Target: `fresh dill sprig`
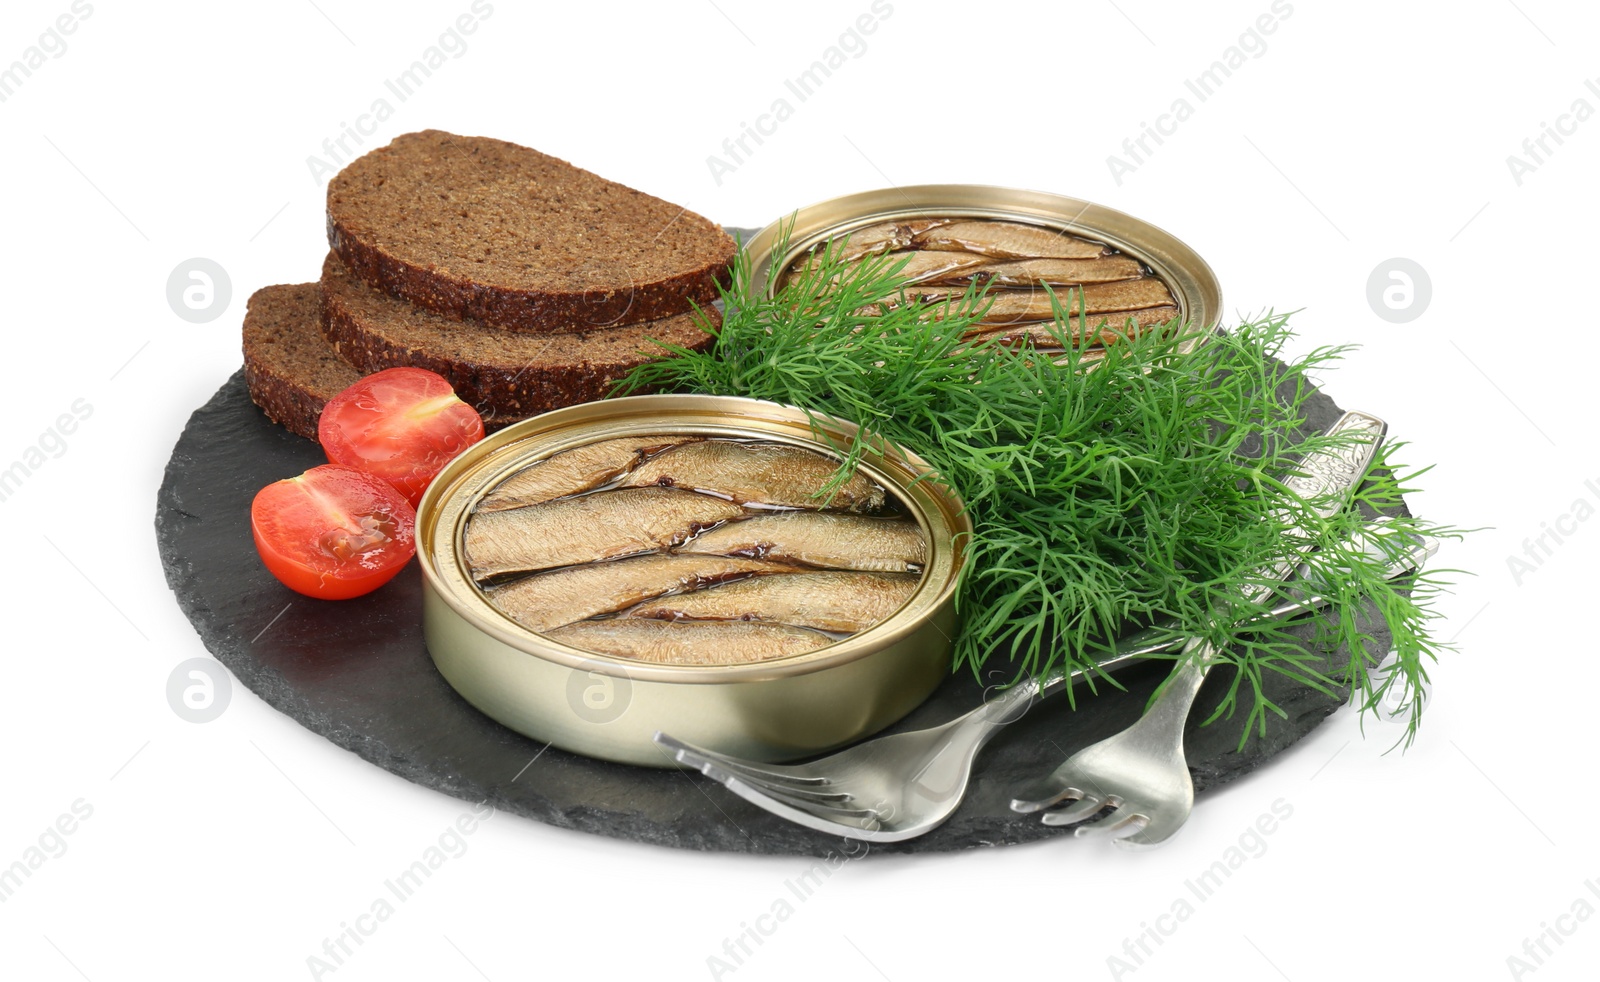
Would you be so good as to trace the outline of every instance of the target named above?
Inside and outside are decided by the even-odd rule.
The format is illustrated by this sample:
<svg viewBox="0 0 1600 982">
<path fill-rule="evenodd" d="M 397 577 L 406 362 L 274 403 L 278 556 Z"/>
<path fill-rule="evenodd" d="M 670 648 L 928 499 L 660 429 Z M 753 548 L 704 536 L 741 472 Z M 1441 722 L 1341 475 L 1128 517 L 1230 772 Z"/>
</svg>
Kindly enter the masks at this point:
<svg viewBox="0 0 1600 982">
<path fill-rule="evenodd" d="M 1433 599 L 1448 585 L 1436 572 L 1393 582 L 1352 538 L 1376 512 L 1388 513 L 1398 536 L 1458 538 L 1460 531 L 1403 514 L 1401 498 L 1420 471 L 1405 471 L 1394 457 L 1403 444 L 1386 444 L 1350 506 L 1325 520 L 1281 483 L 1303 457 L 1345 439 L 1305 431 L 1314 378 L 1346 350 L 1328 346 L 1287 361 L 1288 315 L 1268 313 L 1192 346 L 1181 324 L 1118 336 L 1093 363 L 1069 345 L 1076 325 L 1055 306 L 1064 355 L 963 341 L 989 302 L 983 289 L 933 307 L 906 301 L 898 256 L 846 262 L 832 242 L 769 297 L 754 287 L 748 254 L 738 253 L 713 346 L 640 366 L 619 390 L 663 389 L 756 397 L 860 424 L 840 481 L 866 448 L 903 447 L 922 457 L 964 501 L 974 525 L 956 599 L 963 627 L 955 643 L 955 667 L 981 668 L 1009 660 L 1016 680 L 1062 668 L 1092 671 L 1110 639 L 1134 627 L 1170 620 L 1176 633 L 1207 636 L 1237 671 L 1214 718 L 1246 712 L 1242 741 L 1285 712 L 1271 701 L 1264 679 L 1273 672 L 1332 694 L 1350 686 L 1352 702 L 1375 714 L 1391 687 L 1398 687 L 1407 745 L 1416 735 L 1428 667 L 1445 647 L 1430 634 Z M 1261 621 L 1282 595 L 1246 602 L 1242 592 L 1308 537 L 1318 548 L 1304 561 L 1334 603 L 1318 618 L 1311 646 L 1286 617 Z M 1381 677 L 1374 671 L 1393 647 L 1397 668 Z"/>
</svg>

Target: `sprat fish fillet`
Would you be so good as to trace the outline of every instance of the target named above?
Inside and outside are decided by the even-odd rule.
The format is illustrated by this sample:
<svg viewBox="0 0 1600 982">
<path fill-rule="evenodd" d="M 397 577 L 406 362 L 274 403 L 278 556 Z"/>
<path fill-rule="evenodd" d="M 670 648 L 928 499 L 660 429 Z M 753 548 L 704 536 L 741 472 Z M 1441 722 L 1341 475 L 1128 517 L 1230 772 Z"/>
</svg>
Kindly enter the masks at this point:
<svg viewBox="0 0 1600 982">
<path fill-rule="evenodd" d="M 832 244 L 833 254 L 838 260 L 853 261 L 872 255 L 909 248 L 916 236 L 940 225 L 947 224 L 947 220 L 923 219 L 885 222 L 867 226 L 848 233 L 843 240 Z M 827 245 L 818 247 L 819 254 L 827 250 Z"/>
<path fill-rule="evenodd" d="M 1031 286 L 1043 283 L 1060 286 L 1117 281 L 1140 278 L 1145 272 L 1139 261 L 1125 256 L 1109 256 L 1095 259 L 1031 259 L 994 262 L 966 268 L 925 281 L 930 285 L 982 283 L 1006 287 Z"/>
<path fill-rule="evenodd" d="M 854 275 L 864 264 L 869 263 L 881 274 L 890 275 L 907 283 L 917 283 L 954 274 L 960 271 L 980 266 L 989 261 L 985 256 L 954 251 L 911 251 L 858 259 L 844 265 L 830 283 Z M 809 262 L 819 262 L 815 258 Z"/>
<path fill-rule="evenodd" d="M 1067 315 L 1076 317 L 1079 313 L 1104 314 L 1173 305 L 1174 300 L 1168 288 L 1158 279 L 1147 278 L 1107 283 L 1089 284 L 1079 287 L 1063 287 L 1054 291 L 1055 302 Z M 1006 324 L 1054 319 L 1054 308 L 1050 293 L 1041 287 L 1031 289 L 991 291 L 984 300 L 988 305 L 979 324 Z M 929 315 L 937 320 L 948 308 L 932 294 L 916 295 L 919 302 L 929 303 Z M 962 303 L 959 297 L 954 304 Z"/>
<path fill-rule="evenodd" d="M 704 555 L 647 555 L 537 573 L 485 591 L 487 598 L 498 609 L 532 631 L 543 632 L 596 615 L 610 613 L 677 591 L 694 590 L 744 576 L 794 573 L 795 567 L 756 560 Z"/>
<path fill-rule="evenodd" d="M 854 511 L 868 511 L 882 506 L 885 492 L 862 474 L 857 473 L 827 499 L 822 492 L 838 468 L 838 462 L 803 448 L 777 444 L 748 444 L 725 441 L 705 441 L 681 445 L 654 457 L 630 473 L 622 482 L 627 487 L 661 486 L 693 489 L 729 498 L 736 503 L 760 506 L 814 509 L 825 507 Z"/>
<path fill-rule="evenodd" d="M 694 592 L 649 600 L 629 610 L 627 616 L 677 620 L 721 620 L 770 622 L 837 632 L 857 633 L 883 621 L 906 603 L 914 592 L 920 577 L 906 574 L 831 571 L 792 573 L 788 575 L 746 579 Z"/>
<path fill-rule="evenodd" d="M 697 553 L 796 562 L 820 568 L 888 572 L 907 572 L 920 568 L 926 561 L 926 545 L 920 526 L 910 521 L 823 512 L 786 512 L 754 517 L 704 532 L 680 547 L 679 553 Z"/>
<path fill-rule="evenodd" d="M 507 510 L 473 515 L 465 532 L 465 551 L 472 574 L 479 579 L 506 573 L 534 571 L 662 550 L 682 542 L 697 532 L 742 515 L 744 510 L 728 501 L 666 486 L 605 491 Z"/>
<path fill-rule="evenodd" d="M 530 465 L 507 478 L 487 494 L 476 507 L 479 512 L 496 511 L 536 504 L 589 490 L 615 479 L 652 453 L 696 439 L 692 437 L 662 435 L 606 440 L 562 452 Z"/>
<path fill-rule="evenodd" d="M 1165 323 L 1180 315 L 1176 306 L 1161 306 L 1132 311 L 1122 311 L 1099 315 L 1092 314 L 1082 318 L 1074 317 L 1059 333 L 1077 347 L 1113 343 L 1123 336 L 1136 335 L 1146 328 Z M 987 342 L 1011 345 L 1032 344 L 1035 348 L 1060 349 L 1062 345 L 1055 322 L 1047 321 L 996 327 L 990 326 L 967 332 L 965 339 L 975 342 Z"/>
<path fill-rule="evenodd" d="M 993 221 L 958 221 L 929 230 L 916 236 L 913 243 L 916 248 L 926 250 L 969 252 L 997 258 L 1020 259 L 1038 258 L 1087 259 L 1102 256 L 1107 250 L 1103 244 L 1079 238 L 1060 232 L 1016 223 Z"/>
</svg>

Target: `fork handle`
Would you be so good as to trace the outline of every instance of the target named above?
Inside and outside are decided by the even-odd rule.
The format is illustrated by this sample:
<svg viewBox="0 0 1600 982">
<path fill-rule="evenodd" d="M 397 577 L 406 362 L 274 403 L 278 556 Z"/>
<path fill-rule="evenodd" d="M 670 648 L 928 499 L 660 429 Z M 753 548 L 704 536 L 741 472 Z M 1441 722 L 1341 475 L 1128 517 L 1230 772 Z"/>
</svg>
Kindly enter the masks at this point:
<svg viewBox="0 0 1600 982">
<path fill-rule="evenodd" d="M 1004 726 L 1021 719 L 1031 705 L 1091 671 L 1080 669 L 1070 672 L 1057 666 L 1042 678 L 1029 677 L 991 696 L 975 708 L 943 725 L 977 728 L 976 745 L 985 745 Z M 1186 641 L 1157 629 L 1148 629 L 1118 640 L 1111 652 L 1097 661 L 1092 672 L 1105 672 L 1186 643 L 1188 652 L 1195 648 L 1194 637 Z M 1171 704 L 1150 705 L 1151 715 L 1162 715 L 1180 706 L 1185 718 L 1217 654 L 1209 651 L 1193 661 L 1185 661 L 1167 677 L 1166 690 L 1175 693 Z M 1438 539 L 1422 539 L 1401 547 L 1389 544 L 1373 529 L 1365 552 L 1389 560 L 1388 577 L 1402 576 L 1419 567 L 1438 551 Z M 1321 608 L 1329 602 L 1313 586 L 1309 592 L 1295 592 L 1262 619 Z M 1381 519 L 1372 525 L 1383 526 Z"/>
<path fill-rule="evenodd" d="M 1366 437 L 1304 456 L 1300 464 L 1300 471 L 1287 477 L 1282 483 L 1291 491 L 1312 503 L 1312 510 L 1321 519 L 1329 518 L 1346 507 L 1356 487 L 1362 480 L 1386 434 L 1388 424 L 1380 418 L 1360 411 L 1348 411 L 1326 430 L 1325 436 L 1352 434 Z M 1259 570 L 1261 582 L 1243 591 L 1248 600 L 1257 601 L 1271 594 L 1275 583 L 1284 581 L 1294 574 L 1300 563 L 1300 557 L 1312 550 L 1311 530 L 1300 523 L 1291 524 L 1290 534 L 1301 540 L 1287 558 L 1276 564 Z"/>
<path fill-rule="evenodd" d="M 988 697 L 982 704 L 945 725 L 986 724 L 980 747 L 999 728 L 1020 718 L 1033 702 L 1051 695 L 1090 672 L 1102 673 L 1179 646 L 1185 640 L 1158 629 L 1150 628 L 1116 640 L 1108 656 L 1097 660 L 1093 669 L 1068 671 L 1059 666 L 1050 670 L 1042 680 L 1031 676 Z M 1429 539 L 1413 542 L 1404 549 L 1386 544 L 1380 536 L 1374 536 L 1367 546 L 1368 553 L 1390 559 L 1386 575 L 1392 578 L 1418 568 L 1438 550 L 1438 540 Z M 1312 586 L 1312 591 L 1294 593 L 1292 598 L 1276 606 L 1264 619 L 1320 608 L 1330 602 Z M 1192 685 L 1197 691 L 1198 681 L 1189 679 L 1179 671 L 1175 671 L 1167 685 L 1181 690 Z M 1213 656 L 1206 655 L 1207 668 Z"/>
<path fill-rule="evenodd" d="M 1021 718 L 1035 702 L 1071 684 L 1087 673 L 1083 670 L 1069 671 L 1058 665 L 1049 671 L 1043 679 L 1031 676 L 989 697 L 980 706 L 944 725 L 952 727 L 975 727 L 977 731 L 975 742 L 977 747 L 982 747 L 1005 726 Z M 1118 645 L 1114 656 L 1097 661 L 1094 671 L 1099 672 L 1118 668 L 1175 645 L 1177 641 L 1170 637 L 1160 637 L 1157 632 L 1140 632 L 1148 635 L 1142 642 L 1129 644 L 1130 638 Z M 1285 611 L 1304 608 L 1309 605 L 1296 603 L 1285 605 Z"/>
<path fill-rule="evenodd" d="M 1314 513 L 1325 520 L 1344 508 L 1374 458 L 1388 427 L 1378 416 L 1350 410 L 1329 428 L 1326 435 L 1353 433 L 1366 437 L 1304 457 L 1300 472 L 1283 481 L 1289 489 L 1311 502 Z M 1177 665 L 1143 716 L 1127 731 L 1130 739 L 1154 751 L 1183 760 L 1182 739 L 1189 712 L 1219 652 L 1216 646 L 1197 636 L 1186 642 Z M 1285 559 L 1260 571 L 1261 581 L 1244 592 L 1252 603 L 1271 595 L 1277 583 L 1291 576 L 1314 546 L 1309 529 L 1297 524 L 1292 531 L 1300 540 Z"/>
<path fill-rule="evenodd" d="M 1193 637 L 1183 648 L 1183 659 L 1166 679 L 1160 693 L 1137 722 L 1128 728 L 1126 739 L 1154 753 L 1182 760 L 1183 736 L 1189 714 L 1217 654 L 1215 647 L 1203 639 Z"/>
</svg>

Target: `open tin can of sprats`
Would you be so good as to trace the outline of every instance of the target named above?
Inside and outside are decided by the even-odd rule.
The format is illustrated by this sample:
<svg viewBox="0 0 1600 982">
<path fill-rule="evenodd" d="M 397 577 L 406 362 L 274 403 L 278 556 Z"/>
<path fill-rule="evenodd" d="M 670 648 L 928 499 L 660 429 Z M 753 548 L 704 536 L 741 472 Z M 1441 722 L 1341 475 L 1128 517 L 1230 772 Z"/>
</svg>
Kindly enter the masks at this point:
<svg viewBox="0 0 1600 982">
<path fill-rule="evenodd" d="M 1120 211 L 1070 197 L 1043 192 L 982 185 L 920 185 L 856 193 L 809 205 L 759 231 L 746 245 L 751 263 L 752 285 L 757 292 L 775 296 L 788 272 L 824 244 L 885 223 L 907 223 L 922 220 L 967 220 L 1014 223 L 1104 244 L 1108 257 L 1129 257 L 1142 265 L 1145 274 L 1165 284 L 1188 338 L 1181 350 L 1191 350 L 1214 333 L 1222 314 L 1221 288 L 1210 266 L 1191 248 L 1166 231 Z M 1071 288 L 1064 286 L 1055 288 L 1065 300 Z M 1089 349 L 1084 356 L 1091 361 L 1097 353 Z"/>
<path fill-rule="evenodd" d="M 961 503 L 919 457 L 896 449 L 862 454 L 859 472 L 881 487 L 899 512 L 920 527 L 927 549 L 916 585 L 904 605 L 874 626 L 806 653 L 743 664 L 687 665 L 653 663 L 571 647 L 525 627 L 496 608 L 472 574 L 464 543 L 467 525 L 480 501 L 511 474 L 561 452 L 607 439 L 667 435 L 793 445 L 839 461 L 856 432 L 850 423 L 814 420 L 800 409 L 744 398 L 692 395 L 647 395 L 587 403 L 547 413 L 496 432 L 455 459 L 435 479 L 419 504 L 416 539 L 424 580 L 423 632 L 438 670 L 462 696 L 493 719 L 534 739 L 589 756 L 648 766 L 675 766 L 652 741 L 657 730 L 720 752 L 767 761 L 794 759 L 854 742 L 897 721 L 927 698 L 951 671 L 952 639 L 956 636 L 955 590 L 972 528 Z"/>
</svg>

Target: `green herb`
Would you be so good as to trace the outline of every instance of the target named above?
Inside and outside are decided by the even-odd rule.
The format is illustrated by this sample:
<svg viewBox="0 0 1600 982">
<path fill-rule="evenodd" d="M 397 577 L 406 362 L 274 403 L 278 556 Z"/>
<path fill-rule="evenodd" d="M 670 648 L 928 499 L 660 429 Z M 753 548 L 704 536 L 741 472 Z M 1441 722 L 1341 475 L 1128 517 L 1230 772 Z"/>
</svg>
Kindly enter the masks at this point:
<svg viewBox="0 0 1600 982">
<path fill-rule="evenodd" d="M 1118 338 L 1094 364 L 1071 348 L 1063 357 L 961 341 L 988 302 L 981 290 L 944 305 L 941 319 L 929 323 L 927 307 L 893 303 L 904 287 L 896 256 L 844 264 L 833 247 L 770 298 L 753 288 L 748 256 L 741 251 L 724 297 L 725 315 L 713 347 L 644 365 L 625 380 L 623 391 L 658 388 L 763 398 L 861 424 L 840 480 L 865 448 L 897 444 L 926 459 L 966 503 L 975 528 L 957 596 L 964 627 L 955 644 L 955 665 L 975 671 L 1008 660 L 1016 676 L 1094 667 L 1108 637 L 1169 617 L 1180 633 L 1205 635 L 1239 671 L 1215 717 L 1247 713 L 1242 741 L 1282 713 L 1263 687 L 1268 673 L 1279 673 L 1325 692 L 1339 692 L 1341 676 L 1355 686 L 1351 699 L 1372 713 L 1395 686 L 1409 744 L 1421 717 L 1420 690 L 1442 645 L 1430 633 L 1433 600 L 1446 584 L 1434 573 L 1395 583 L 1350 538 L 1376 509 L 1394 511 L 1419 471 L 1405 471 L 1396 459 L 1404 444 L 1386 443 L 1352 506 L 1325 520 L 1280 482 L 1303 456 L 1346 439 L 1302 434 L 1314 375 L 1340 358 L 1343 348 L 1321 348 L 1295 360 L 1280 361 L 1291 336 L 1287 315 L 1267 314 L 1214 337 L 1191 352 L 1180 324 Z M 1246 628 L 1239 623 L 1266 614 L 1281 596 L 1251 603 L 1240 598 L 1261 570 L 1290 556 L 1289 532 L 1301 522 L 1319 548 L 1306 562 L 1337 603 L 1316 619 L 1316 643 L 1309 647 L 1284 618 Z M 1389 650 L 1375 642 L 1370 603 L 1391 635 L 1398 668 L 1380 677 L 1374 670 Z M 1394 532 L 1459 538 L 1459 531 L 1413 517 L 1396 517 Z M 1057 304 L 1057 325 L 1065 342 L 1075 327 Z M 1330 665 L 1326 655 L 1343 642 L 1348 661 Z"/>
</svg>

